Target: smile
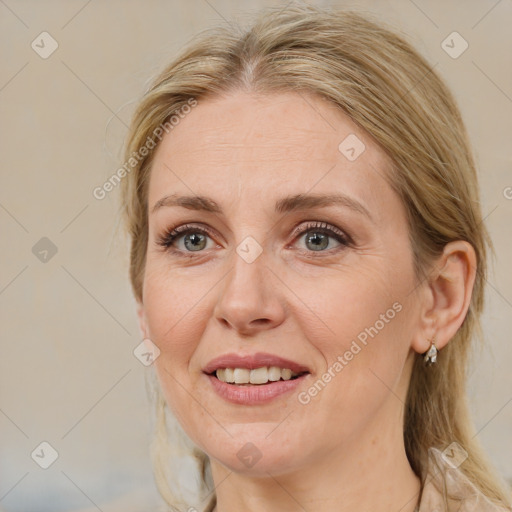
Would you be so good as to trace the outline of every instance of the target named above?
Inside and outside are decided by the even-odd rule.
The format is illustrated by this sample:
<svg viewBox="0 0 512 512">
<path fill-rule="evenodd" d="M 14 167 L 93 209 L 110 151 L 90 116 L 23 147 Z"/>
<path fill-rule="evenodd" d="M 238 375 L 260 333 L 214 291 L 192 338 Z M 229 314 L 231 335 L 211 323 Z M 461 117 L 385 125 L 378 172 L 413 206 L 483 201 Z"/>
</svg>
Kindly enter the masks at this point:
<svg viewBox="0 0 512 512">
<path fill-rule="evenodd" d="M 227 383 L 241 385 L 263 385 L 272 382 L 276 382 L 281 380 L 286 381 L 293 379 L 301 375 L 288 368 L 281 368 L 277 366 L 272 366 L 268 367 L 264 366 L 262 367 L 250 370 L 245 368 L 221 368 L 216 370 L 215 375 L 221 381 Z"/>
<path fill-rule="evenodd" d="M 292 360 L 280 357 L 274 354 L 263 353 L 249 354 L 228 353 L 217 357 L 209 362 L 202 370 L 209 381 L 212 390 L 224 401 L 240 405 L 262 405 L 276 400 L 280 397 L 284 398 L 302 384 L 305 379 L 311 375 L 310 369 L 304 365 Z"/>
</svg>

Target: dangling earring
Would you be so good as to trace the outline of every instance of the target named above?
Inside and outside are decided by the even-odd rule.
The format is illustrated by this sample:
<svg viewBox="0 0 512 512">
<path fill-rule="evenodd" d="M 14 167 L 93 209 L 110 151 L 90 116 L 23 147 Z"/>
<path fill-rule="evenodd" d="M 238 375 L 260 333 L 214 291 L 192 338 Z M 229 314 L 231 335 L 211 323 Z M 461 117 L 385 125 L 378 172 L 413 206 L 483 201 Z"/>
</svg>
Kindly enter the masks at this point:
<svg viewBox="0 0 512 512">
<path fill-rule="evenodd" d="M 430 347 L 424 356 L 424 361 L 427 366 L 429 366 L 436 363 L 437 362 L 437 358 L 438 350 L 435 345 L 435 337 L 428 341 L 432 342 L 431 343 Z"/>
</svg>

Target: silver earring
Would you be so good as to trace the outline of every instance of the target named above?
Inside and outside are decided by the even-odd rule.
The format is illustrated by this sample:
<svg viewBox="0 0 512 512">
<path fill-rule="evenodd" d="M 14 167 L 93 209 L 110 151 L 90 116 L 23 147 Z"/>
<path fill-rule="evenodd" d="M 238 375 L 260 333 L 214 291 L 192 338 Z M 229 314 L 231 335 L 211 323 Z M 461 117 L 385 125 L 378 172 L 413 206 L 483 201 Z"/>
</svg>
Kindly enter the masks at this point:
<svg viewBox="0 0 512 512">
<path fill-rule="evenodd" d="M 427 366 L 429 366 L 436 363 L 437 362 L 437 358 L 438 350 L 435 345 L 435 337 L 431 340 L 431 343 L 430 347 L 424 356 L 424 361 Z"/>
</svg>

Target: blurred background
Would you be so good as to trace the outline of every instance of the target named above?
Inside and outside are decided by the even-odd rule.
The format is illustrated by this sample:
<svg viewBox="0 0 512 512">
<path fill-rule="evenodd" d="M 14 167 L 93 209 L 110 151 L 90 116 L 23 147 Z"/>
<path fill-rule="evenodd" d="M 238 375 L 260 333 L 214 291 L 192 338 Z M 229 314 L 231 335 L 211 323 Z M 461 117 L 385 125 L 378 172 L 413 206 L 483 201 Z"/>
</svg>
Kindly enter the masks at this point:
<svg viewBox="0 0 512 512">
<path fill-rule="evenodd" d="M 98 200 L 92 193 L 122 165 L 121 147 L 134 106 L 155 74 L 200 30 L 233 21 L 249 24 L 252 13 L 265 6 L 286 6 L 288 2 L 253 0 L 44 0 L 0 0 L 0 34 L 3 61 L 0 72 L 1 167 L 0 208 L 1 247 L 0 252 L 0 510 L 11 512 L 114 511 L 132 512 L 161 510 L 162 504 L 154 484 L 149 454 L 151 435 L 151 408 L 145 388 L 145 374 L 152 371 L 132 353 L 141 342 L 127 272 L 127 245 L 119 232 L 118 189 Z M 342 1 L 310 1 L 314 4 L 345 6 L 376 15 L 407 37 L 445 78 L 456 95 L 474 146 L 480 173 L 483 211 L 496 248 L 496 264 L 487 284 L 487 303 L 484 321 L 486 348 L 477 353 L 468 386 L 478 435 L 500 474 L 512 483 L 512 344 L 509 333 L 512 314 L 512 236 L 512 174 L 511 170 L 512 110 L 512 0 L 420 0 Z"/>
</svg>

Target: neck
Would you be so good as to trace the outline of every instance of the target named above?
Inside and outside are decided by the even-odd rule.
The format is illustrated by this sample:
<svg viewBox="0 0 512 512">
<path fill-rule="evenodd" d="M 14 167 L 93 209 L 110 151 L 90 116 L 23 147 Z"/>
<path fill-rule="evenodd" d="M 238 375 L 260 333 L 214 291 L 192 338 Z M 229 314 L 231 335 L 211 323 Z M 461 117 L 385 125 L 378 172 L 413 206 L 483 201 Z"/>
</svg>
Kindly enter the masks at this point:
<svg viewBox="0 0 512 512">
<path fill-rule="evenodd" d="M 397 424 L 375 421 L 368 425 L 365 432 L 358 432 L 356 438 L 346 441 L 328 453 L 306 462 L 304 466 L 294 471 L 281 474 L 267 473 L 257 477 L 232 472 L 212 459 L 212 474 L 217 493 L 217 505 L 215 512 L 278 510 L 285 512 L 296 512 L 306 510 L 321 510 L 325 512 L 360 512 L 370 510 L 374 512 L 388 512 L 393 509 L 402 512 L 413 512 L 418 502 L 421 487 L 419 478 L 414 474 L 406 456 L 403 440 L 401 418 L 397 418 Z"/>
</svg>

